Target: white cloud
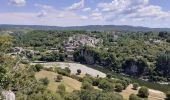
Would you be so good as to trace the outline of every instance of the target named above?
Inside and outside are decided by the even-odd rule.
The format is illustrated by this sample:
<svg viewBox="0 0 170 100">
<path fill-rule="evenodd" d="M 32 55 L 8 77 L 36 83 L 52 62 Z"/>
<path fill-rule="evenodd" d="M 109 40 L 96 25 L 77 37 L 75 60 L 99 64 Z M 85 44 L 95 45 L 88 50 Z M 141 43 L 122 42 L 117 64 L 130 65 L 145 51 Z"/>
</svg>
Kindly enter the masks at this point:
<svg viewBox="0 0 170 100">
<path fill-rule="evenodd" d="M 81 11 L 88 12 L 86 11 L 91 11 L 91 8 L 89 7 L 85 8 Z"/>
<path fill-rule="evenodd" d="M 117 12 L 126 11 L 124 10 L 128 11 L 126 10 L 132 10 L 137 8 L 142 7 L 148 4 L 149 2 L 149 0 L 113 0 L 112 2 L 108 3 L 100 3 L 99 2 L 98 7 L 102 9 L 102 11 L 107 11 L 112 12 L 110 11 L 115 12 L 116 11 Z"/>
<path fill-rule="evenodd" d="M 103 18 L 102 13 L 100 13 L 94 12 L 96 13 L 92 13 L 91 16 L 93 20 L 103 20 Z"/>
<path fill-rule="evenodd" d="M 26 4 L 26 0 L 10 0 L 9 4 L 15 6 L 25 6 Z"/>
<path fill-rule="evenodd" d="M 81 17 L 79 18 L 84 20 L 88 19 L 88 16 L 79 16 Z"/>
<path fill-rule="evenodd" d="M 71 7 L 65 8 L 68 10 L 76 10 L 84 8 L 84 0 L 80 0 L 82 1 L 75 3 L 70 6 Z"/>
</svg>

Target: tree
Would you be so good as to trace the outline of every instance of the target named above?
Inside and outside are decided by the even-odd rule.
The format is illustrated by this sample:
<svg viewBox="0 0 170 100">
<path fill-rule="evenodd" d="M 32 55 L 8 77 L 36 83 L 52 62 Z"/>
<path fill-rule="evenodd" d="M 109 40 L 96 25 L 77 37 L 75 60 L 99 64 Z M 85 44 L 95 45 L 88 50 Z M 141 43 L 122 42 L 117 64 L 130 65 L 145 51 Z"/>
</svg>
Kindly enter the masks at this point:
<svg viewBox="0 0 170 100">
<path fill-rule="evenodd" d="M 110 79 L 111 77 L 112 79 L 112 74 L 111 73 L 107 73 L 106 77 Z"/>
<path fill-rule="evenodd" d="M 42 71 L 40 70 L 44 68 L 43 65 L 39 64 L 38 64 L 36 64 L 35 67 L 37 72 Z"/>
<path fill-rule="evenodd" d="M 148 98 L 149 94 L 149 92 L 148 88 L 143 86 L 143 87 L 140 88 L 138 92 L 138 96 L 142 98 Z"/>
<path fill-rule="evenodd" d="M 60 84 L 58 87 L 58 91 L 62 97 L 63 96 L 65 95 L 66 88 L 64 84 Z"/>
<path fill-rule="evenodd" d="M 57 75 L 57 80 L 55 81 L 61 82 L 62 78 L 63 79 L 62 75 Z"/>
<path fill-rule="evenodd" d="M 139 85 L 138 83 L 133 83 L 133 89 L 136 90 L 138 89 Z"/>
<path fill-rule="evenodd" d="M 81 74 L 81 70 L 79 68 L 77 71 L 78 76 L 79 75 Z"/>
<path fill-rule="evenodd" d="M 15 59 L 10 59 L 12 58 L 6 55 L 7 51 L 11 48 L 12 42 L 11 43 L 12 39 L 11 36 L 7 35 L 0 35 L 0 88 L 8 88 L 8 87 L 11 83 L 11 81 L 12 75 L 10 74 L 13 69 L 12 67 L 13 63 L 13 62 L 11 61 Z"/>
<path fill-rule="evenodd" d="M 87 82 L 83 82 L 82 87 L 80 88 L 88 90 L 93 90 L 94 88 L 91 84 Z"/>
<path fill-rule="evenodd" d="M 122 91 L 124 87 L 123 88 L 122 84 L 119 83 L 115 85 L 115 91 L 118 92 L 122 92 Z"/>
<path fill-rule="evenodd" d="M 98 87 L 104 90 L 105 91 L 114 91 L 114 89 L 115 85 L 107 80 L 106 79 L 102 79 L 99 83 Z"/>
<path fill-rule="evenodd" d="M 41 78 L 40 80 L 46 87 L 49 83 L 49 81 L 47 77 L 45 78 Z"/>
<path fill-rule="evenodd" d="M 71 71 L 69 67 L 65 67 L 64 71 L 65 70 L 69 75 L 71 72 Z"/>
<path fill-rule="evenodd" d="M 129 100 L 143 100 L 141 99 L 137 96 L 138 95 L 133 94 L 132 93 L 129 97 Z"/>
<path fill-rule="evenodd" d="M 170 60 L 170 52 L 167 52 L 159 54 L 156 60 L 156 69 L 155 69 L 158 74 L 159 72 L 159 76 L 164 76 L 165 77 L 170 76 L 170 62 L 169 64 Z"/>
</svg>

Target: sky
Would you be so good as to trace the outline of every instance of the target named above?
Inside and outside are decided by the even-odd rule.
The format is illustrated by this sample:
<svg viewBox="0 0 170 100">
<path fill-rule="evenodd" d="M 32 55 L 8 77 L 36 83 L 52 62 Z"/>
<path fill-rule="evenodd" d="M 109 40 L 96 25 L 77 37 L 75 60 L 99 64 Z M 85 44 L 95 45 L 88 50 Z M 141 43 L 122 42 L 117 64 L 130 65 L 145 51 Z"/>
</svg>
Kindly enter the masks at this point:
<svg viewBox="0 0 170 100">
<path fill-rule="evenodd" d="M 96 25 L 128 25 L 137 26 L 152 27 L 157 28 L 155 27 L 166 28 L 170 28 L 170 0 L 0 0 L 0 24 L 4 24 L 27 25 L 38 25 L 61 26 L 73 26 Z"/>
</svg>

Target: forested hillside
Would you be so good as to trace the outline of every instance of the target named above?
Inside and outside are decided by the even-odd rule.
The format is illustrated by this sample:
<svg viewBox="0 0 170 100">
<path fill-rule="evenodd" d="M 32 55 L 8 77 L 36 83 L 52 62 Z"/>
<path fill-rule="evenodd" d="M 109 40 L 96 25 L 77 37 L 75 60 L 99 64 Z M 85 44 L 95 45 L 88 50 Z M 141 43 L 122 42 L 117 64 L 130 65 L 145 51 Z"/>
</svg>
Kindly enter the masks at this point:
<svg viewBox="0 0 170 100">
<path fill-rule="evenodd" d="M 0 56 L 2 61 L 1 65 L 6 67 L 0 67 L 2 69 L 1 82 L 0 82 L 5 90 L 10 90 L 15 91 L 16 96 L 18 100 L 22 100 L 24 98 L 31 97 L 25 100 L 31 100 L 33 99 L 38 100 L 39 96 L 45 100 L 50 97 L 50 100 L 94 100 L 94 98 L 99 98 L 95 100 L 103 100 L 103 98 L 107 98 L 106 100 L 110 100 L 109 98 L 117 98 L 114 100 L 123 100 L 123 96 L 114 92 L 120 92 L 126 89 L 131 82 L 136 82 L 132 79 L 143 80 L 144 84 L 146 82 L 151 82 L 163 84 L 157 86 L 166 86 L 158 89 L 166 93 L 170 87 L 167 85 L 170 81 L 170 64 L 169 66 L 170 58 L 170 33 L 165 31 L 156 32 L 152 31 L 125 31 L 121 30 L 117 31 L 96 31 L 74 30 L 35 30 L 19 31 L 21 30 L 7 32 L 5 35 L 3 30 L 0 43 L 2 55 Z M 70 74 L 70 70 L 66 68 L 67 69 L 44 68 L 42 65 L 30 65 L 30 63 L 35 62 L 42 62 L 40 61 L 46 62 L 76 62 L 90 66 L 95 69 L 102 69 L 102 71 L 107 70 L 107 77 L 105 78 L 93 77 L 89 76 L 81 77 L 75 75 Z M 72 78 L 82 82 L 81 90 L 75 91 L 71 93 L 66 92 L 64 84 L 59 85 L 57 93 L 54 93 L 49 90 L 47 84 L 48 86 L 49 81 L 46 77 L 38 80 L 34 77 L 42 70 L 45 70 L 49 72 L 52 72 L 63 75 L 63 76 Z M 62 80 L 62 76 L 58 76 L 52 80 L 59 82 Z M 77 69 L 77 75 L 81 73 L 81 69 Z M 95 86 L 104 91 L 95 90 Z M 148 86 L 152 87 L 153 89 L 157 89 L 149 84 Z M 144 87 L 143 87 L 146 91 L 148 90 Z M 149 96 L 147 94 L 146 98 Z M 144 98 L 146 97 L 138 96 Z M 129 79 L 130 77 L 132 81 Z"/>
<path fill-rule="evenodd" d="M 17 34 L 11 34 L 14 38 L 14 46 L 18 46 L 20 47 L 27 48 L 39 51 L 40 53 L 38 59 L 36 56 L 29 57 L 33 60 L 46 60 L 50 61 L 65 60 L 69 60 L 66 58 L 70 55 L 73 55 L 73 60 L 79 62 L 87 64 L 96 64 L 102 66 L 111 70 L 118 73 L 125 73 L 125 74 L 141 78 L 148 79 L 151 81 L 161 81 L 168 82 L 170 79 L 169 75 L 167 74 L 169 71 L 169 65 L 165 63 L 169 61 L 169 52 L 170 48 L 169 43 L 169 39 L 170 33 L 166 32 L 146 32 L 138 31 L 140 32 L 122 31 L 106 31 L 104 32 L 94 31 L 42 31 L 30 31 L 24 34 L 20 33 L 16 35 Z M 67 43 L 69 39 L 75 35 L 81 34 L 83 39 L 86 34 L 89 38 L 92 37 L 96 40 L 89 40 L 93 42 L 101 38 L 99 45 L 91 47 L 87 44 L 79 46 L 73 45 L 73 41 L 78 41 L 77 44 L 85 40 L 81 40 L 75 39 L 71 40 L 71 43 Z M 54 48 L 59 51 L 52 50 L 52 52 L 45 52 L 52 49 L 50 48 Z M 74 48 L 70 54 L 69 48 Z M 162 66 L 163 63 L 168 66 Z"/>
</svg>

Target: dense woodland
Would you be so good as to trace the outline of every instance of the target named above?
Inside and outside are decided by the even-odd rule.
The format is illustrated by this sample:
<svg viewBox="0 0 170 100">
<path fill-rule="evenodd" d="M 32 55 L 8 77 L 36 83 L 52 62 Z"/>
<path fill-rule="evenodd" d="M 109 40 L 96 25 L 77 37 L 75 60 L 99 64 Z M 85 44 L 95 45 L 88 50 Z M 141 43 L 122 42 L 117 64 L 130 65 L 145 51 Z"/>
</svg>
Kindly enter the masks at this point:
<svg viewBox="0 0 170 100">
<path fill-rule="evenodd" d="M 166 32 L 145 32 L 117 31 L 105 31 L 101 32 L 97 31 L 49 31 L 35 30 L 37 31 L 32 31 L 25 33 L 12 33 L 14 40 L 14 46 L 21 46 L 25 48 L 30 48 L 41 52 L 39 56 L 33 57 L 28 54 L 31 59 L 34 60 L 39 59 L 37 60 L 54 61 L 62 61 L 67 60 L 67 52 L 63 48 L 65 41 L 70 37 L 77 34 L 84 34 L 93 37 L 102 39 L 104 41 L 96 47 L 90 47 L 86 46 L 77 48 L 74 53 L 74 61 L 80 62 L 86 64 L 93 64 L 102 66 L 111 70 L 118 73 L 124 73 L 133 76 L 142 77 L 151 81 L 161 81 L 165 82 L 170 81 L 170 74 L 169 76 L 170 68 L 169 63 L 170 59 L 169 55 L 170 49 L 169 41 L 170 37 L 170 33 Z M 46 49 L 47 50 L 51 48 L 58 48 L 59 52 L 45 53 Z"/>
<path fill-rule="evenodd" d="M 59 73 L 64 76 L 72 77 L 82 82 L 81 90 L 70 93 L 66 93 L 64 84 L 59 86 L 59 91 L 53 93 L 47 89 L 48 80 L 44 79 L 37 81 L 34 76 L 35 76 L 35 72 L 39 71 L 43 68 L 34 66 L 35 67 L 30 67 L 29 63 L 23 61 L 25 64 L 23 68 L 14 67 L 18 59 L 12 58 L 6 55 L 11 52 L 12 47 L 22 47 L 28 51 L 24 52 L 20 55 L 21 57 L 25 56 L 31 61 L 36 61 L 38 60 L 51 62 L 56 61 L 72 61 L 79 62 L 83 64 L 98 66 L 107 69 L 111 72 L 113 72 L 127 76 L 142 79 L 153 82 L 170 82 L 170 33 L 166 32 L 156 32 L 148 31 L 150 32 L 134 31 L 83 31 L 73 31 L 31 30 L 32 31 L 22 32 L 16 31 L 7 35 L 0 35 L 0 42 L 0 80 L 1 88 L 7 90 L 11 90 L 15 91 L 17 100 L 41 100 L 61 100 L 123 100 L 123 97 L 118 93 L 125 89 L 132 81 L 126 78 L 117 79 L 116 76 L 114 79 L 112 74 L 107 74 L 107 78 L 94 78 L 88 75 L 82 78 L 76 76 L 72 76 L 68 70 L 58 69 L 54 69 L 50 71 Z M 103 42 L 94 47 L 84 46 L 78 46 L 72 54 L 74 59 L 70 60 L 68 57 L 68 52 L 64 48 L 65 44 L 70 36 L 71 37 L 78 34 L 86 35 L 92 37 L 103 40 Z M 131 100 L 140 100 L 140 98 L 148 98 L 148 93 L 147 95 L 148 90 L 146 87 L 142 87 L 138 94 L 138 95 L 133 94 L 130 96 Z M 58 51 L 46 52 L 52 48 L 57 48 Z M 35 55 L 28 50 L 39 51 L 39 53 Z M 103 90 L 101 91 L 93 88 L 94 85 Z M 169 95 L 167 93 L 167 98 Z"/>
</svg>

